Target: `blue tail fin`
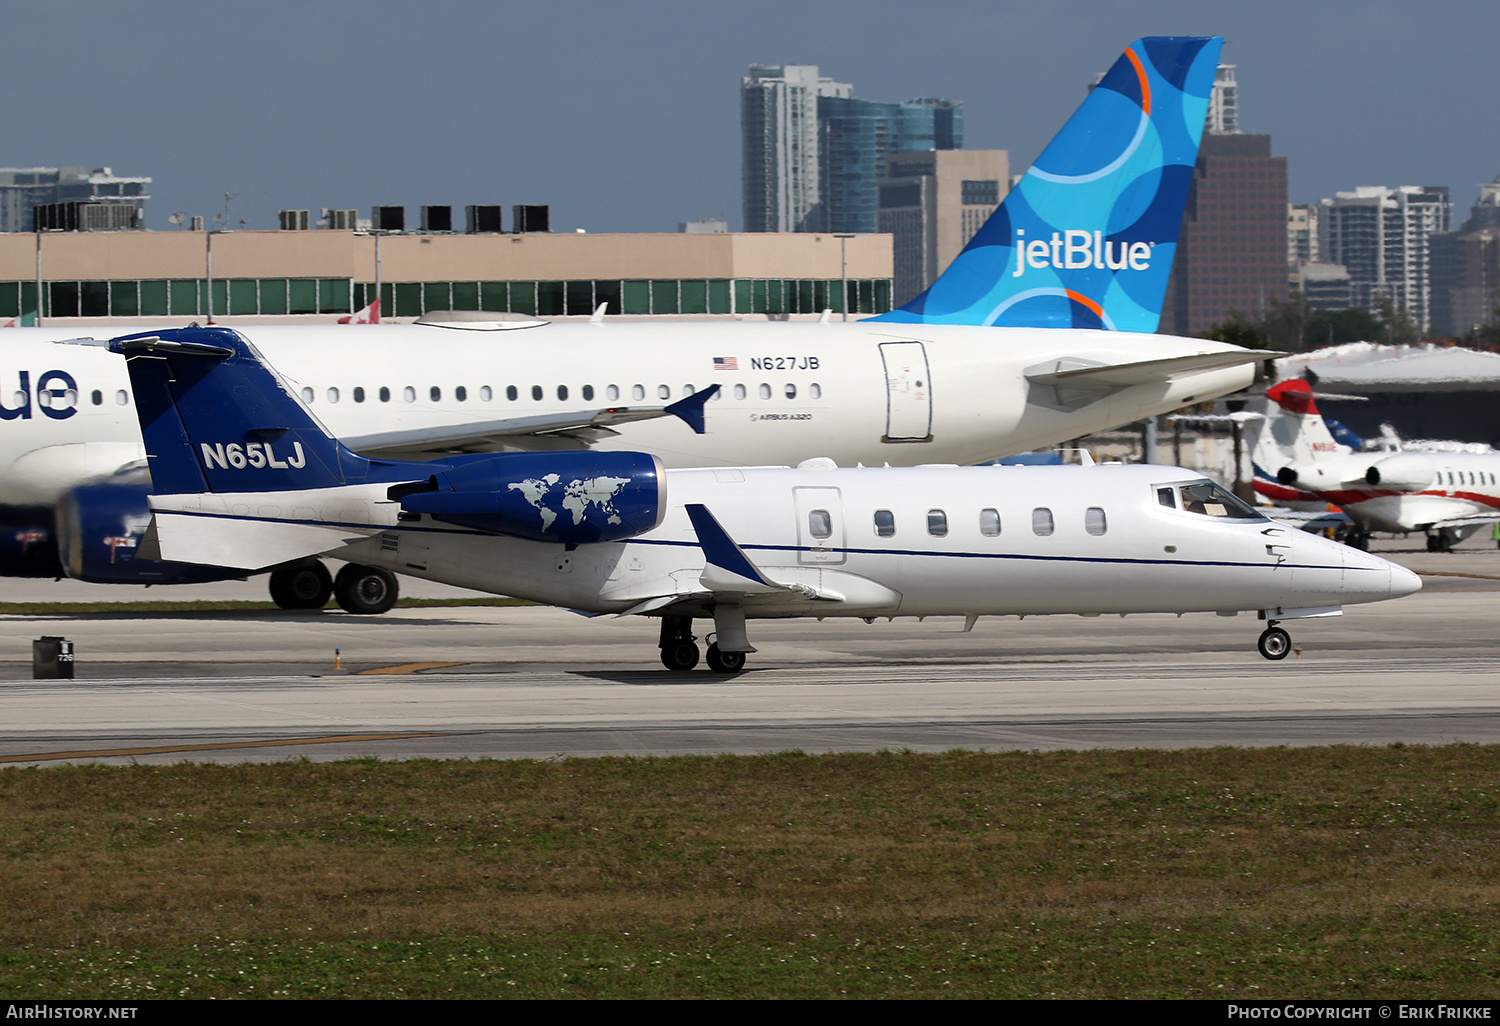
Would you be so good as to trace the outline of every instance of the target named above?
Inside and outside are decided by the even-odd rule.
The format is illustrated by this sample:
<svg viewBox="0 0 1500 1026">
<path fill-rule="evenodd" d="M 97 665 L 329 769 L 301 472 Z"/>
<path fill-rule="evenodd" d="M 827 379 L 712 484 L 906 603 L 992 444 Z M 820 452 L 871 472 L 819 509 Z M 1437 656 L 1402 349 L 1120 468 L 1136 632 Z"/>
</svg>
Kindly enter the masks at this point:
<svg viewBox="0 0 1500 1026">
<path fill-rule="evenodd" d="M 398 464 L 370 461 L 351 452 L 328 433 L 291 394 L 244 337 L 227 328 L 188 328 L 124 336 L 110 341 L 109 350 L 125 355 L 146 447 L 154 494 L 282 491 L 411 478 Z"/>
<path fill-rule="evenodd" d="M 981 229 L 929 289 L 904 306 L 871 319 L 884 322 L 1112 329 L 1151 332 L 1157 328 L 1222 44 L 1222 38 L 1152 37 L 1132 43 Z"/>
</svg>

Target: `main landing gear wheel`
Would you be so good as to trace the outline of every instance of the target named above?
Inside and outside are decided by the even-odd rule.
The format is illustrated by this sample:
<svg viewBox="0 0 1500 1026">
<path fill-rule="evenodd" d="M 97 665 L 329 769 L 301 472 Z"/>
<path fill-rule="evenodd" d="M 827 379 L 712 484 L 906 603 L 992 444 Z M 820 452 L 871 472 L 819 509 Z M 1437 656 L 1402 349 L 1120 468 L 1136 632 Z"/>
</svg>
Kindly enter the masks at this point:
<svg viewBox="0 0 1500 1026">
<path fill-rule="evenodd" d="M 692 618 L 685 616 L 668 616 L 662 617 L 659 642 L 661 661 L 667 669 L 676 672 L 683 672 L 693 669 L 699 661 L 700 653 L 692 634 Z"/>
<path fill-rule="evenodd" d="M 270 573 L 269 588 L 270 596 L 278 607 L 289 610 L 322 608 L 327 602 L 334 589 L 334 583 L 326 567 L 320 561 L 307 564 L 279 569 Z"/>
<path fill-rule="evenodd" d="M 740 652 L 724 652 L 720 650 L 717 644 L 711 644 L 708 649 L 706 662 L 710 670 L 717 673 L 738 673 L 743 669 L 746 659 L 746 653 Z"/>
<path fill-rule="evenodd" d="M 398 584 L 394 575 L 383 569 L 351 563 L 341 569 L 333 583 L 333 589 L 338 605 L 347 612 L 355 614 L 382 614 L 393 607 L 399 594 Z"/>
<path fill-rule="evenodd" d="M 676 641 L 661 648 L 661 661 L 666 668 L 675 672 L 682 672 L 691 670 L 698 664 L 700 655 L 697 645 L 690 641 Z M 713 649 L 710 649 L 710 660 L 712 665 Z"/>
<path fill-rule="evenodd" d="M 1291 650 L 1291 640 L 1288 632 L 1277 626 L 1272 626 L 1263 632 L 1258 641 L 1258 648 L 1261 655 L 1268 660 L 1280 660 L 1285 658 Z"/>
</svg>

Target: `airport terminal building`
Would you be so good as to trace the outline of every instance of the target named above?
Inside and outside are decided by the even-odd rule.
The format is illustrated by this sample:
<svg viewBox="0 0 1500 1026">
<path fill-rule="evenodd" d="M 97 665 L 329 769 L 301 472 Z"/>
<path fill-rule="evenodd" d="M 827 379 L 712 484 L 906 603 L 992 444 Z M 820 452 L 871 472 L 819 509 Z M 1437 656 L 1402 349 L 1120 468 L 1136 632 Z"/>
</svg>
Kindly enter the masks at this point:
<svg viewBox="0 0 1500 1026">
<path fill-rule="evenodd" d="M 603 302 L 611 315 L 785 318 L 845 312 L 842 286 L 847 261 L 847 309 L 850 314 L 876 314 L 891 309 L 892 243 L 889 234 L 866 234 L 842 240 L 826 234 L 742 233 L 613 234 L 520 234 L 377 233 L 317 229 L 302 231 L 85 231 L 0 234 L 0 322 L 32 323 L 38 314 L 48 324 L 214 317 L 232 323 L 331 321 L 363 308 L 379 295 L 382 319 L 410 320 L 434 311 L 479 310 L 548 317 L 589 315 Z"/>
</svg>

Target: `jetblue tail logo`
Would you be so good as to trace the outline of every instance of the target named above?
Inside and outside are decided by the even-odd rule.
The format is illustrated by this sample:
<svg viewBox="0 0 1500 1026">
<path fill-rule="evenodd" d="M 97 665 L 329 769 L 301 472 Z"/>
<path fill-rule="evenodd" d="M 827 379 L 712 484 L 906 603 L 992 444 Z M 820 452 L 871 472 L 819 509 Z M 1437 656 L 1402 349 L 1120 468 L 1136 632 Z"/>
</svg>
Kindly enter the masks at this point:
<svg viewBox="0 0 1500 1026">
<path fill-rule="evenodd" d="M 1115 329 L 1148 332 L 1157 328 L 1222 44 L 1221 38 L 1154 37 L 1133 42 L 953 263 L 928 290 L 901 308 L 873 319 L 887 322 Z"/>
</svg>

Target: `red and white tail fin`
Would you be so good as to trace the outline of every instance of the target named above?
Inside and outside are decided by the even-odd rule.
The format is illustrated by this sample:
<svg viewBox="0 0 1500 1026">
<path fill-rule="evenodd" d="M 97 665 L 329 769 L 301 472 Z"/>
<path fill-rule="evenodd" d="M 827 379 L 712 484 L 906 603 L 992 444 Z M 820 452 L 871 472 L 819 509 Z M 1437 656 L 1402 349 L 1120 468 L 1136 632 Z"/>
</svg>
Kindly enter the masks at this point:
<svg viewBox="0 0 1500 1026">
<path fill-rule="evenodd" d="M 1290 379 L 1267 389 L 1266 396 L 1276 405 L 1269 410 L 1270 417 L 1262 434 L 1261 445 L 1275 445 L 1280 454 L 1281 465 L 1302 466 L 1348 455 L 1352 450 L 1336 441 L 1318 411 L 1311 384 L 1301 379 Z"/>
<path fill-rule="evenodd" d="M 379 323 L 380 319 L 379 307 L 381 301 L 377 298 L 364 308 L 351 315 L 340 318 L 337 323 L 342 324 L 372 324 Z"/>
</svg>

